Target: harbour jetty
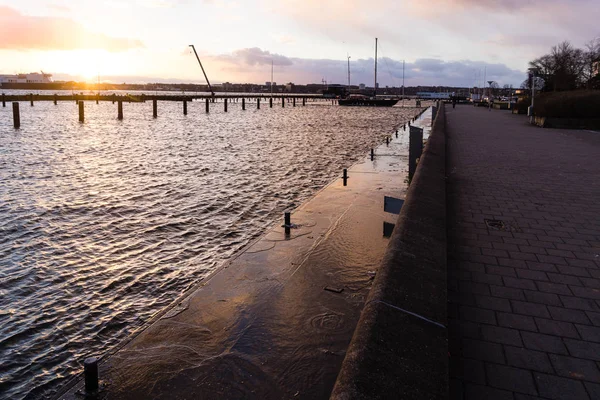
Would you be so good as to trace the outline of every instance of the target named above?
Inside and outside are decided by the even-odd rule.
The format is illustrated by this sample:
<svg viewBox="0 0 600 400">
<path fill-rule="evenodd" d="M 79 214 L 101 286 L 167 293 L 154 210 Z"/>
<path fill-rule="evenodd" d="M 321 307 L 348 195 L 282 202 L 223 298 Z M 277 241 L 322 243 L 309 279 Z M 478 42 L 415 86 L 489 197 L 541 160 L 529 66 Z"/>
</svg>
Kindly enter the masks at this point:
<svg viewBox="0 0 600 400">
<path fill-rule="evenodd" d="M 387 140 L 374 150 L 373 160 L 368 156 L 354 166 L 340 166 L 340 177 L 299 208 L 293 210 L 224 266 L 156 317 L 150 325 L 95 364 L 99 369 L 98 396 L 109 398 L 255 398 L 265 399 L 296 398 L 328 398 L 334 385 L 371 285 L 386 252 L 401 203 L 405 196 L 408 165 L 407 143 L 403 125 L 391 130 Z M 86 392 L 84 379 L 72 383 L 58 398 L 73 399 Z M 412 121 L 412 126 L 423 127 L 427 138 L 431 123 L 430 112 Z"/>
</svg>

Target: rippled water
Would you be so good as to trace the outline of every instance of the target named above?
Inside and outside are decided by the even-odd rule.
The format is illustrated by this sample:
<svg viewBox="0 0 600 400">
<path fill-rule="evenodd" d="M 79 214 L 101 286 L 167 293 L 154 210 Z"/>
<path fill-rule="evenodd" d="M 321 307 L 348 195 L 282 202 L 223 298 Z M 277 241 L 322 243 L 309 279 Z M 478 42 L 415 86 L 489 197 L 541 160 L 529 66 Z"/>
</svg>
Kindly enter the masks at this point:
<svg viewBox="0 0 600 400">
<path fill-rule="evenodd" d="M 11 105 L 0 109 L 0 366 L 0 397 L 14 398 L 50 396 L 65 379 L 80 371 L 82 359 L 89 355 L 99 355 L 120 341 L 259 234 L 286 209 L 299 205 L 360 157 L 398 125 L 417 112 L 411 108 L 347 108 L 311 102 L 305 107 L 270 108 L 263 102 L 259 111 L 252 103 L 242 112 L 240 103 L 229 105 L 229 113 L 224 113 L 222 104 L 213 104 L 209 115 L 204 113 L 204 103 L 188 103 L 189 114 L 183 117 L 181 103 L 159 102 L 159 118 L 152 119 L 152 104 L 124 104 L 125 120 L 116 120 L 116 104 L 86 102 L 86 123 L 79 124 L 75 103 L 37 102 L 34 107 L 21 103 L 21 130 L 13 130 Z"/>
</svg>

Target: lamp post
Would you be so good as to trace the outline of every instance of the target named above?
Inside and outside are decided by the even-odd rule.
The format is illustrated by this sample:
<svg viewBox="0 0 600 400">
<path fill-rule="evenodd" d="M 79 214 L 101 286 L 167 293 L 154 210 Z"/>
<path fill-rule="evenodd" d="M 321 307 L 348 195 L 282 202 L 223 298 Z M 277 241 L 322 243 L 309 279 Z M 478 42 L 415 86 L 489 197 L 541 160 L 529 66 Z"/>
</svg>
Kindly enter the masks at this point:
<svg viewBox="0 0 600 400">
<path fill-rule="evenodd" d="M 491 103 L 492 99 L 491 92 L 491 84 L 495 81 L 491 80 L 486 82 L 488 83 L 488 111 L 492 110 L 491 109 Z"/>
<path fill-rule="evenodd" d="M 534 123 L 534 109 L 535 87 L 535 81 L 536 73 L 538 70 L 538 68 L 529 68 L 528 71 L 530 72 L 531 76 L 531 93 L 532 95 L 530 108 L 529 106 L 528 111 L 528 115 L 530 118 L 530 123 Z"/>
</svg>

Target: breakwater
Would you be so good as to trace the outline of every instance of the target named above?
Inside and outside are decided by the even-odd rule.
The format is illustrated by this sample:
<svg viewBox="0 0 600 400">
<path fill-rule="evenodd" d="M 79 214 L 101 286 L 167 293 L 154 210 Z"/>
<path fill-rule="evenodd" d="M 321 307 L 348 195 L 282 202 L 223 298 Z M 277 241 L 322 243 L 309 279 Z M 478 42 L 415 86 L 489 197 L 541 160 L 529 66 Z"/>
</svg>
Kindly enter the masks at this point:
<svg viewBox="0 0 600 400">
<path fill-rule="evenodd" d="M 445 112 L 442 104 L 411 184 L 383 261 L 378 271 L 344 361 L 331 397 L 331 400 L 388 398 L 419 399 L 443 399 L 448 397 L 447 272 L 446 264 L 447 254 L 445 175 L 446 168 L 445 131 Z"/>
<path fill-rule="evenodd" d="M 85 123 L 78 122 L 76 104 L 43 102 L 22 108 L 20 130 L 13 130 L 10 108 L 0 109 L 0 181 L 0 291 L 0 360 L 4 368 L 0 391 L 9 398 L 36 398 L 53 392 L 59 384 L 80 371 L 82 358 L 103 353 L 147 322 L 155 314 L 253 240 L 285 211 L 302 203 L 392 133 L 390 128 L 408 121 L 421 110 L 414 108 L 335 108 L 326 102 L 291 107 L 243 111 L 238 103 L 225 113 L 221 107 L 204 114 L 203 104 L 190 103 L 186 116 L 177 102 L 160 103 L 158 119 L 152 117 L 152 103 L 123 104 L 125 120 L 115 119 L 115 106 L 108 102 L 87 106 Z"/>
</svg>

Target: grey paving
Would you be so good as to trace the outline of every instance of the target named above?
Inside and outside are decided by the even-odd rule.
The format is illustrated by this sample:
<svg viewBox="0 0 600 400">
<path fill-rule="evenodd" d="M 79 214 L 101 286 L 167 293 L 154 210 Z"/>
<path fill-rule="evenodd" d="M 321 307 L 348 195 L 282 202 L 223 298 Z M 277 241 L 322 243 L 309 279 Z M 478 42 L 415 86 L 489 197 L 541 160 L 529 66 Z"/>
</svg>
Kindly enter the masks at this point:
<svg viewBox="0 0 600 400">
<path fill-rule="evenodd" d="M 600 388 L 600 132 L 543 129 L 530 126 L 525 118 L 503 111 L 460 106 L 447 109 L 447 181 L 449 242 L 448 269 L 448 300 L 450 364 L 450 398 L 455 399 L 598 399 Z"/>
</svg>

